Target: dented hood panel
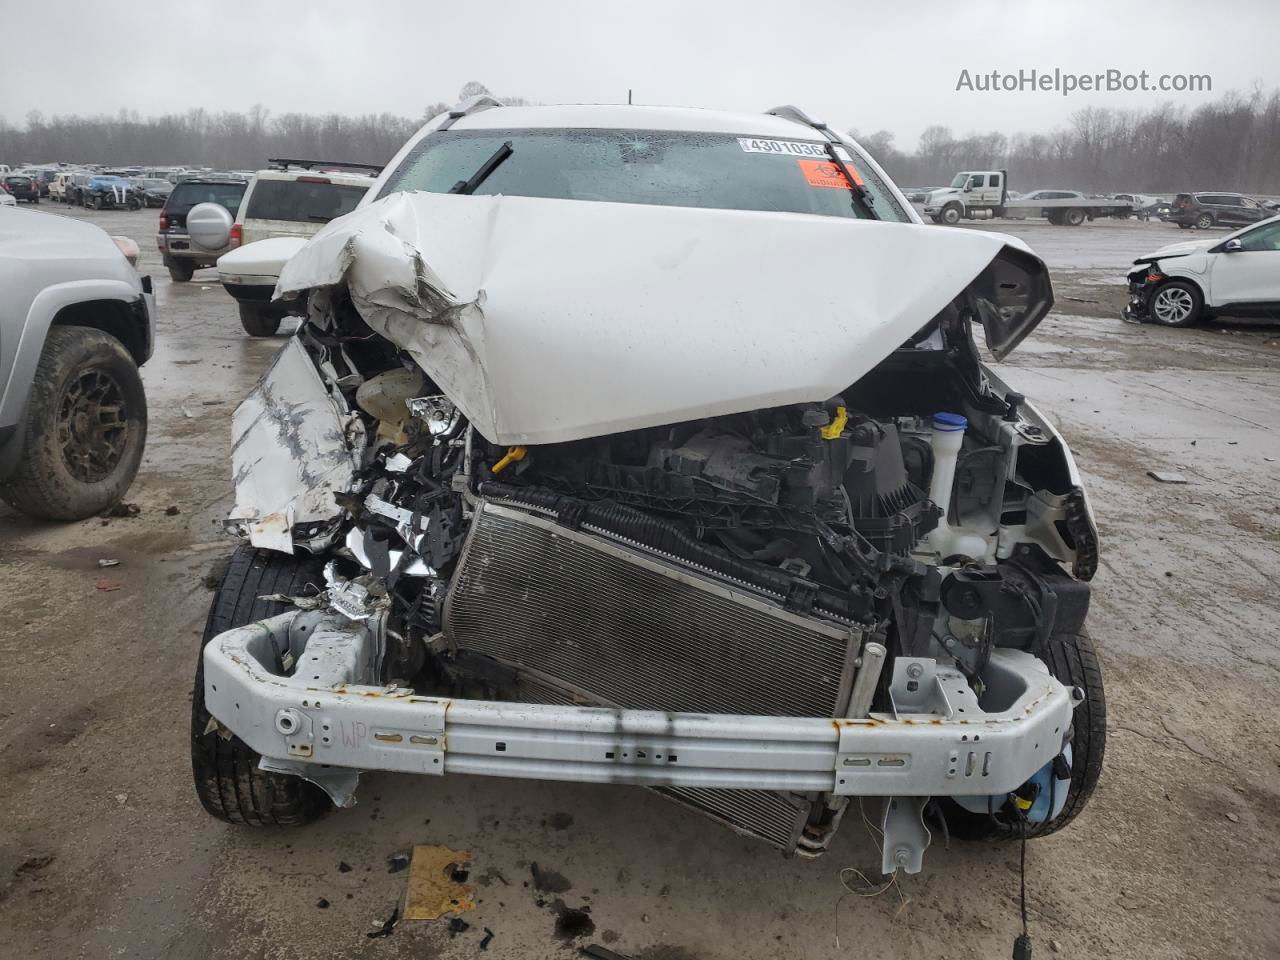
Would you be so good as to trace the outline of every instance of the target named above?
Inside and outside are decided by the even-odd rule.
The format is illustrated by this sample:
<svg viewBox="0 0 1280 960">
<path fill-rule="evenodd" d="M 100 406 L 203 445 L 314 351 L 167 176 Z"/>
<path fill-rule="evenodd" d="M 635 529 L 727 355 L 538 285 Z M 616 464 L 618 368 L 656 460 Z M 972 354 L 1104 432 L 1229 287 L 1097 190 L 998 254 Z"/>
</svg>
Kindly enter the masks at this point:
<svg viewBox="0 0 1280 960">
<path fill-rule="evenodd" d="M 1023 263 L 1044 266 L 1015 241 L 997 234 L 792 214 L 512 197 L 400 193 L 327 224 L 282 270 L 276 296 L 345 283 L 356 307 L 371 327 L 405 349 L 492 443 L 549 443 L 831 397 L 859 379 L 965 290 L 982 286 L 983 271 L 1013 246 Z M 1004 354 L 1046 313 L 1052 297 L 1040 301 L 997 352 Z"/>
</svg>

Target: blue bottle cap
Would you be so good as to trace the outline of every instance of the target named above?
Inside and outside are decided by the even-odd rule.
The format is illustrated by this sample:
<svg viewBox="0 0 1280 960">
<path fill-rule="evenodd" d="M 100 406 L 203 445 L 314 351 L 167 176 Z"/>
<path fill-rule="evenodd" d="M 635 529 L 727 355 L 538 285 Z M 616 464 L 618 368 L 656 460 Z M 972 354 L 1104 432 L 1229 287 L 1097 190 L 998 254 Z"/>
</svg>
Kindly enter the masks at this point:
<svg viewBox="0 0 1280 960">
<path fill-rule="evenodd" d="M 951 432 L 964 431 L 967 427 L 967 418 L 962 415 L 948 412 L 940 412 L 933 415 L 933 428 L 943 432 Z"/>
</svg>

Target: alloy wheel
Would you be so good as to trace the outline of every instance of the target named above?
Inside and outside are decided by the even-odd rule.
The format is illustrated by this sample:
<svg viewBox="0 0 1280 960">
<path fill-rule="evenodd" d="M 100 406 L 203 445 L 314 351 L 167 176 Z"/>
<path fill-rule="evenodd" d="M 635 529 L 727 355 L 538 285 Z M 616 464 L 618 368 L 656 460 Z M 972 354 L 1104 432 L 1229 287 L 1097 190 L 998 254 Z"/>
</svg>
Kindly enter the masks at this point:
<svg viewBox="0 0 1280 960">
<path fill-rule="evenodd" d="M 1183 323 L 1190 317 L 1194 307 L 1194 300 L 1190 292 L 1180 287 L 1166 287 L 1157 293 L 1152 303 L 1152 312 L 1158 321 L 1165 324 L 1176 325 Z"/>
<path fill-rule="evenodd" d="M 120 462 L 126 449 L 130 427 L 125 406 L 124 392 L 118 382 L 107 372 L 101 369 L 91 369 L 82 372 L 69 382 L 60 402 L 57 423 L 58 444 L 69 473 L 83 483 L 96 483 L 108 477 Z"/>
</svg>

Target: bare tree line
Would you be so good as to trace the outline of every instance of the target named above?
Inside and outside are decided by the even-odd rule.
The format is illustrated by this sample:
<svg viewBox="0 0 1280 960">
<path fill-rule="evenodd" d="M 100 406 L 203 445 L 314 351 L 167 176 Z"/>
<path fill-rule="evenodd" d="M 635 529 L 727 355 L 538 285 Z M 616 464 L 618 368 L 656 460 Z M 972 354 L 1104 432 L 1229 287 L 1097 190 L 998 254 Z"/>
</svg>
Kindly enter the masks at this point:
<svg viewBox="0 0 1280 960">
<path fill-rule="evenodd" d="M 979 169 L 1008 169 L 1011 186 L 1023 190 L 1058 187 L 1098 192 L 1126 191 L 1160 193 L 1184 190 L 1227 190 L 1265 194 L 1280 193 L 1280 92 L 1256 90 L 1248 98 L 1234 92 L 1192 110 L 1167 103 L 1145 110 L 1118 110 L 1090 107 L 1072 113 L 1068 124 L 1045 134 L 972 133 L 958 138 L 947 126 L 935 125 L 925 129 L 913 154 L 896 149 L 892 132 L 883 130 L 857 137 L 899 184 L 929 187 L 948 184 L 956 172 Z"/>
<path fill-rule="evenodd" d="M 1256 90 L 1246 97 L 1233 92 L 1193 110 L 1168 104 L 1128 111 L 1089 107 L 1072 114 L 1068 124 L 1046 133 L 973 133 L 958 137 L 942 124 L 926 128 L 913 153 L 898 148 L 891 130 L 857 136 L 899 183 L 928 187 L 949 182 L 955 172 L 966 169 L 1007 168 L 1014 188 L 1063 187 L 1095 191 L 1169 192 L 1187 189 L 1215 189 L 1280 194 L 1280 91 Z M 25 126 L 10 126 L 0 117 L 0 159 L 10 163 L 51 161 L 201 165 L 225 169 L 254 169 L 273 156 L 314 157 L 378 163 L 387 161 L 413 132 L 451 104 L 430 103 L 417 118 L 383 113 L 354 116 L 289 113 L 274 115 L 258 104 L 246 112 L 212 112 L 197 108 L 183 113 L 144 118 L 125 110 L 115 117 L 44 116 L 37 111 L 27 114 Z M 473 81 L 462 88 L 459 99 L 489 90 Z M 521 98 L 503 97 L 506 102 L 524 103 Z"/>
</svg>

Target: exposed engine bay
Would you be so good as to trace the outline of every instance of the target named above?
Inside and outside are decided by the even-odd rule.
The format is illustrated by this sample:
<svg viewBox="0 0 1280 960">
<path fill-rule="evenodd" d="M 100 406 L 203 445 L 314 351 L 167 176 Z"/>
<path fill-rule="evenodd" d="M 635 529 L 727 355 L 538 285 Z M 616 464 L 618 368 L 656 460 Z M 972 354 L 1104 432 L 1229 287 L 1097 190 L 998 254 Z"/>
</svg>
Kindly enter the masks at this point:
<svg viewBox="0 0 1280 960">
<path fill-rule="evenodd" d="M 435 384 L 368 328 L 340 293 L 325 314 L 300 330 L 294 349 L 304 350 L 352 417 L 344 433 L 365 443 L 349 489 L 336 494 L 343 513 L 331 522 L 293 529 L 297 548 L 330 556 L 328 602 L 358 619 L 379 608 L 388 616 L 381 682 L 428 692 L 525 702 L 589 704 L 644 710 L 776 716 L 838 717 L 891 708 L 883 682 L 869 703 L 851 704 L 860 653 L 867 642 L 881 643 L 893 656 L 951 658 L 981 698 L 984 668 L 997 647 L 1041 652 L 1055 631 L 1078 629 L 1088 606 L 1088 586 L 1060 568 L 1068 560 L 1088 577 L 1093 534 L 1069 492 L 1038 488 L 1055 441 L 1019 415 L 1019 397 L 983 396 L 964 365 L 937 364 L 937 352 L 904 348 L 887 366 L 825 403 L 803 404 L 557 444 L 505 447 L 486 442 Z M 831 811 L 812 798 L 762 791 L 669 789 L 662 792 L 790 851 Z M 986 436 L 962 416 L 929 413 L 940 404 L 972 408 L 977 399 L 989 407 Z M 887 405 L 880 380 L 892 377 L 904 401 Z M 967 332 L 959 316 L 933 338 Z M 937 504 L 952 502 L 950 521 Z"/>
<path fill-rule="evenodd" d="M 481 355 L 479 328 L 460 323 L 439 278 L 419 264 L 414 319 L 405 316 L 405 289 L 336 282 L 310 290 L 309 316 L 235 417 L 237 506 L 229 525 L 257 547 L 317 555 L 326 563 L 321 593 L 294 602 L 346 622 L 365 639 L 338 652 L 348 660 L 372 658 L 361 680 L 411 700 L 597 708 L 671 727 L 641 747 L 624 738 L 570 773 L 553 743 L 541 759 L 519 760 L 521 725 L 555 725 L 522 713 L 489 739 L 468 734 L 511 775 L 639 782 L 789 853 L 821 853 L 853 794 L 905 795 L 907 813 L 885 814 L 885 869 L 918 868 L 926 790 L 993 822 L 1008 799 L 990 784 L 1021 789 L 1023 826 L 1049 823 L 1067 799 L 1071 750 L 1060 714 L 1041 717 L 1047 738 L 1020 744 L 1012 726 L 963 726 L 1068 701 L 1044 667 L 1056 638 L 1081 631 L 1097 556 L 1096 531 L 1068 450 L 1050 426 L 981 365 L 972 329 L 982 323 L 1005 345 L 1026 335 L 1020 314 L 1042 316 L 1052 299 L 1018 251 L 1002 256 L 920 328 L 835 395 L 813 400 L 600 432 L 574 427 L 563 440 L 494 443 L 506 423 L 518 423 L 521 397 L 507 392 L 479 429 L 444 384 L 458 369 L 421 345 L 450 323 L 472 357 Z M 718 759 L 706 745 L 675 751 L 677 727 L 719 716 L 783 727 L 799 718 L 825 719 L 836 755 L 834 775 L 753 777 L 740 753 Z M 956 725 L 921 752 L 867 749 L 857 738 L 892 720 L 918 741 L 926 717 Z M 287 675 L 317 643 L 286 623 L 255 656 L 269 674 Z M 351 793 L 306 768 L 332 741 L 327 735 L 263 761 L 264 768 L 313 778 L 344 803 Z M 430 763 L 490 773 L 489 758 L 452 757 L 468 738 L 458 734 Z M 293 738 L 312 721 L 290 706 L 275 714 L 276 731 Z M 354 675 L 348 669 L 331 688 L 342 693 Z M 311 656 L 320 682 L 327 652 Z M 1009 744 L 973 749 L 1005 732 Z M 787 789 L 797 783 L 832 784 L 832 789 Z M 436 737 L 409 737 L 436 751 Z M 486 298 L 469 300 L 474 320 Z M 1026 768 L 1013 775 L 1006 752 Z M 400 744 L 402 733 L 374 734 Z"/>
</svg>

